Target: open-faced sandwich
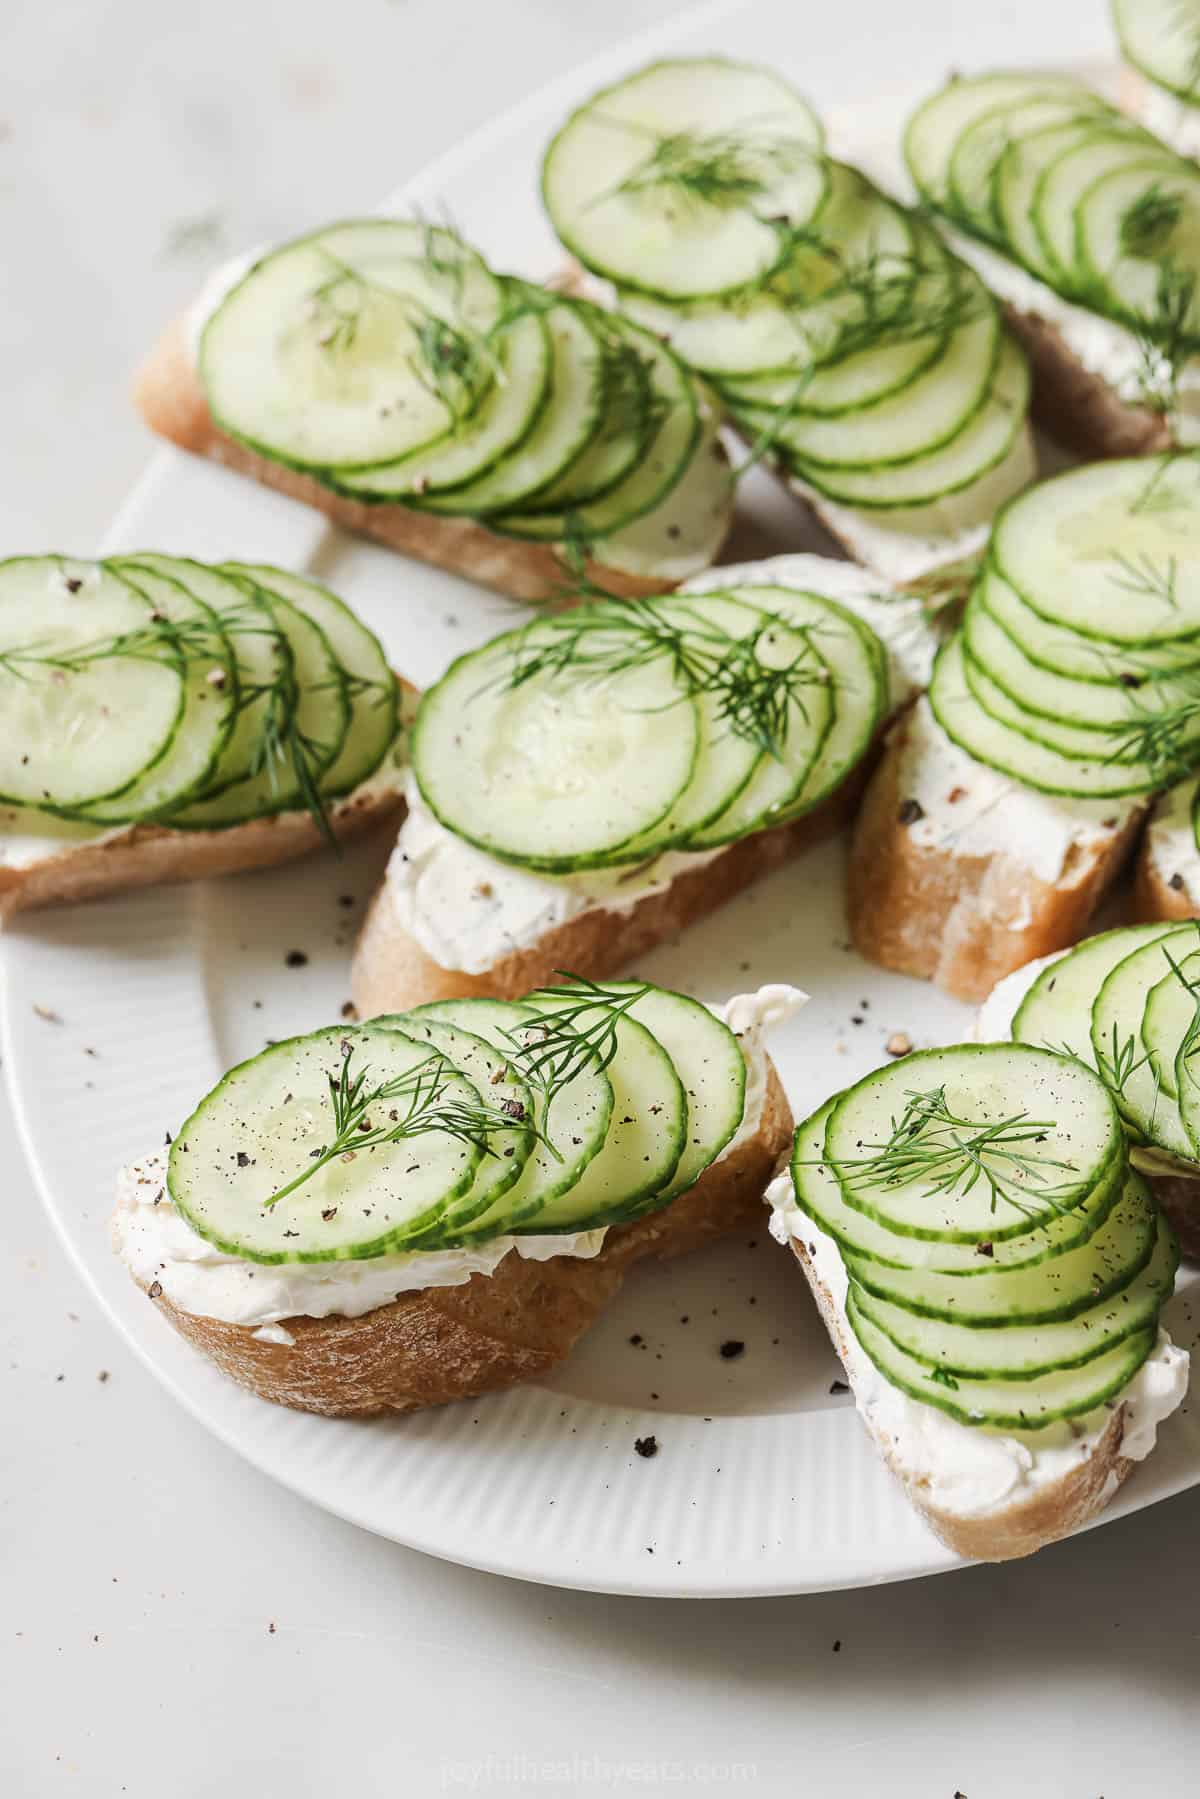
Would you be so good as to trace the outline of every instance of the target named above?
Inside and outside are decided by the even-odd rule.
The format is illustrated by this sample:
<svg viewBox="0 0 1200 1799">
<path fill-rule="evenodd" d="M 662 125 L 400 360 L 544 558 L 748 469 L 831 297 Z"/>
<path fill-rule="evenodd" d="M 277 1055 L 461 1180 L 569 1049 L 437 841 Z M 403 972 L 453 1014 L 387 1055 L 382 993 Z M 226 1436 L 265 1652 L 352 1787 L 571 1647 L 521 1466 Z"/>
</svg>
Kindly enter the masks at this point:
<svg viewBox="0 0 1200 1799">
<path fill-rule="evenodd" d="M 1129 1135 L 1131 1160 L 1148 1179 L 1187 1256 L 1200 1257 L 1200 925 L 1159 923 L 1116 929 L 1088 939 L 1069 951 L 1033 962 L 1000 982 L 980 1009 L 978 1036 L 1048 1046 L 1075 1056 L 1095 1068 L 1112 1093 Z"/>
<path fill-rule="evenodd" d="M 566 120 L 547 150 L 541 175 L 545 205 L 561 241 L 620 312 L 650 328 L 713 387 L 754 460 L 764 457 L 850 554 L 889 581 L 906 581 L 977 549 L 998 506 L 1033 478 L 1036 463 L 1027 422 L 1027 362 L 984 284 L 921 216 L 895 202 L 856 169 L 823 153 L 821 129 L 804 99 L 772 71 L 709 57 L 656 62 L 592 97 Z"/>
<path fill-rule="evenodd" d="M 503 634 L 455 663 L 422 697 L 412 735 L 407 818 L 356 949 L 352 993 L 363 1016 L 468 992 L 513 997 L 568 967 L 593 977 L 615 972 L 845 820 L 856 803 L 883 721 L 927 682 L 938 635 L 927 598 L 881 590 L 866 570 L 802 554 L 712 572 L 677 594 L 636 601 L 599 600 Z"/>
<path fill-rule="evenodd" d="M 498 274 L 452 230 L 411 219 L 376 217 L 341 222 L 220 269 L 190 311 L 156 346 L 139 375 L 136 400 L 149 426 L 184 449 L 209 457 L 320 509 L 335 522 L 521 600 L 552 599 L 584 571 L 617 592 L 659 592 L 710 563 L 733 516 L 733 482 L 717 433 L 717 416 L 702 385 L 654 334 L 583 301 Z"/>
<path fill-rule="evenodd" d="M 1195 0 L 1111 0 L 1112 18 L 1125 64 L 1120 85 L 1121 104 L 1141 123 L 1182 154 L 1194 157 L 1200 149 L 1200 4 Z"/>
<path fill-rule="evenodd" d="M 616 1292 L 632 1263 L 695 1249 L 752 1219 L 792 1130 L 791 1113 L 761 1038 L 805 999 L 793 988 L 767 987 L 718 1009 L 639 981 L 606 986 L 573 981 L 515 1002 L 461 998 L 362 1026 L 334 1027 L 274 1045 L 228 1073 L 161 1151 L 123 1172 L 113 1226 L 114 1244 L 134 1278 L 173 1326 L 231 1377 L 266 1399 L 323 1414 L 367 1414 L 439 1404 L 536 1377 L 560 1362 Z"/>
<path fill-rule="evenodd" d="M 1077 467 L 1030 490 L 1001 511 L 960 628 L 939 654 L 929 691 L 895 726 L 856 823 L 849 884 L 850 929 L 860 951 L 886 966 L 933 979 L 960 997 L 979 1000 L 1012 969 L 1076 941 L 1131 850 L 1157 794 L 1169 828 L 1192 790 L 1169 791 L 1200 759 L 1200 460 L 1192 452 Z M 1173 861 L 1160 879 L 1163 830 L 1149 836 L 1142 884 L 1149 913 L 1172 914 L 1156 897 L 1181 898 L 1181 868 Z"/>
<path fill-rule="evenodd" d="M 1034 413 L 1049 433 L 1086 455 L 1126 455 L 1200 441 L 1200 258 L 1195 247 L 1200 178 L 1196 165 L 1086 87 L 1064 75 L 1023 72 L 955 78 L 914 113 L 904 139 L 907 164 L 921 198 L 957 229 L 953 243 L 1006 303 L 1010 323 L 1025 344 L 1034 370 Z"/>
<path fill-rule="evenodd" d="M 1155 1442 L 1157 1427 L 1183 1401 L 1189 1360 L 1159 1325 L 1159 1312 L 1172 1290 L 1178 1255 L 1174 1235 L 1129 1160 L 1120 1116 L 1105 1082 L 1079 1060 L 1024 1044 L 985 1044 L 924 1051 L 875 1072 L 824 1105 L 797 1131 L 792 1168 L 771 1186 L 772 1230 L 800 1261 L 847 1373 L 862 1419 L 892 1472 L 940 1538 L 961 1555 L 997 1561 L 1030 1553 L 1094 1518 Z"/>
<path fill-rule="evenodd" d="M 90 562 L 59 556 L 24 557 L 0 563 L 0 917 L 18 910 L 152 884 L 220 874 L 277 863 L 349 837 L 399 813 L 403 804 L 402 724 L 407 699 L 375 636 L 328 590 L 280 569 L 237 564 L 214 567 L 174 556 L 146 553 Z"/>
</svg>

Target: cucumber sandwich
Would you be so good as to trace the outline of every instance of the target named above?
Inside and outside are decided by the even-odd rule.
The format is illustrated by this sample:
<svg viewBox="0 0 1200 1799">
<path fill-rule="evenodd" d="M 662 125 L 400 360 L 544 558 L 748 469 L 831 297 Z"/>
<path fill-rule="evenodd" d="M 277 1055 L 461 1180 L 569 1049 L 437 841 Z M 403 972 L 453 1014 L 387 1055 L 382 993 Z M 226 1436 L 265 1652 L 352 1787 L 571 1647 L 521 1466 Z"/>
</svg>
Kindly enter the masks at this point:
<svg viewBox="0 0 1200 1799">
<path fill-rule="evenodd" d="M 138 1283 L 180 1333 L 261 1397 L 328 1415 L 410 1410 L 535 1378 L 561 1360 L 617 1290 L 635 1260 L 678 1254 L 752 1221 L 793 1124 L 762 1036 L 805 1000 L 794 988 L 768 987 L 717 1009 L 645 982 L 599 984 L 566 976 L 564 984 L 510 1001 L 465 997 L 278 1042 L 228 1073 L 159 1152 L 121 1175 L 113 1244 Z"/>
<path fill-rule="evenodd" d="M 995 1561 L 1028 1554 L 1092 1518 L 1154 1444 L 1157 1427 L 1185 1396 L 1189 1360 L 1160 1327 L 1159 1311 L 1172 1292 L 1179 1255 L 1175 1238 L 1129 1158 L 1126 1135 L 1113 1093 L 1085 1059 L 1022 1042 L 924 1050 L 877 1071 L 826 1103 L 797 1129 L 791 1171 L 772 1185 L 773 1233 L 793 1249 L 809 1280 L 869 1431 L 909 1497 L 942 1540 L 964 1556 Z"/>
<path fill-rule="evenodd" d="M 997 505 L 1033 478 L 1034 460 L 1026 419 L 1028 369 L 994 298 L 923 217 L 892 200 L 859 171 L 826 155 L 820 124 L 803 98 L 769 70 L 712 58 L 656 62 L 590 98 L 563 123 L 544 156 L 542 186 L 545 207 L 564 246 L 611 294 L 620 311 L 650 328 L 713 386 L 754 461 L 764 456 L 852 554 L 890 579 L 909 579 L 973 549 Z"/>
<path fill-rule="evenodd" d="M 138 381 L 138 402 L 150 426 L 188 450 L 215 457 L 408 554 L 472 577 L 515 598 L 553 598 L 588 571 L 619 591 L 656 592 L 709 565 L 724 538 L 732 514 L 732 485 L 713 406 L 700 382 L 652 332 L 579 299 L 496 273 L 453 229 L 383 216 L 336 223 L 220 271 L 193 310 L 154 350 Z"/>
<path fill-rule="evenodd" d="M 909 171 L 922 200 L 957 228 L 956 245 L 1008 305 L 1010 319 L 1032 357 L 1036 413 L 1049 432 L 1085 454 L 1120 455 L 1200 441 L 1200 172 L 1194 163 L 1080 83 L 1064 76 L 1026 71 L 955 79 L 920 106 L 909 122 L 904 143 Z M 1182 17 L 1193 8 L 1164 4 L 1117 5 L 1118 14 L 1137 35 L 1156 34 L 1168 10 Z"/>
<path fill-rule="evenodd" d="M 712 572 L 675 594 L 631 601 L 597 599 L 512 630 L 460 658 L 422 697 L 412 732 L 408 815 L 357 948 L 353 978 L 354 998 L 363 1016 L 450 994 L 472 992 L 512 997 L 567 965 L 591 976 L 612 973 L 687 923 L 710 911 L 841 820 L 854 802 L 883 720 L 927 681 L 938 636 L 929 600 L 881 591 L 866 570 L 803 554 Z"/>
<path fill-rule="evenodd" d="M 1200 149 L 1200 4 L 1195 0 L 1111 0 L 1112 21 L 1125 63 L 1119 99 L 1126 110 L 1182 154 L 1194 157 Z"/>
<path fill-rule="evenodd" d="M 1134 843 L 1154 798 L 1187 782 L 1200 761 L 1200 456 L 1182 452 L 1077 467 L 1030 490 L 1001 509 L 959 629 L 940 651 L 928 693 L 894 733 L 859 817 L 849 886 L 852 932 L 860 949 L 885 965 L 928 976 L 962 997 L 980 999 L 1013 968 L 1076 941 Z"/>
<path fill-rule="evenodd" d="M 280 569 L 244 564 L 209 565 L 156 552 L 86 562 L 62 556 L 19 557 L 0 564 L 0 915 L 28 906 L 278 862 L 355 833 L 398 811 L 403 803 L 402 692 L 376 637 L 348 607 L 325 588 Z"/>
</svg>

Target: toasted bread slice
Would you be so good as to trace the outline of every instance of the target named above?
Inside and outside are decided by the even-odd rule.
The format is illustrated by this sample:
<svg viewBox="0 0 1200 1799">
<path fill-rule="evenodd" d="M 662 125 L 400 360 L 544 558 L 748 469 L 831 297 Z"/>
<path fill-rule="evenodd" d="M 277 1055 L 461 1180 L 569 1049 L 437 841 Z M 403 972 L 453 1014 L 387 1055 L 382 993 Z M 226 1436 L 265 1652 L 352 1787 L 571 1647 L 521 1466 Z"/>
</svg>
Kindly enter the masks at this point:
<svg viewBox="0 0 1200 1799">
<path fill-rule="evenodd" d="M 510 598 L 530 602 L 546 601 L 562 595 L 565 569 L 557 546 L 507 538 L 470 519 L 432 514 L 394 503 L 367 504 L 342 496 L 297 470 L 257 454 L 220 432 L 214 423 L 190 352 L 186 319 L 179 318 L 151 351 L 135 379 L 134 400 L 149 428 L 188 452 L 209 458 L 322 512 L 335 524 L 374 539 L 399 552 L 471 579 Z M 592 562 L 584 571 L 589 579 L 614 594 L 627 597 L 660 593 L 674 584 L 669 580 L 636 575 Z"/>
<path fill-rule="evenodd" d="M 961 1557 L 992 1562 L 1024 1557 L 1082 1527 L 1099 1514 L 1153 1444 L 1156 1418 L 1147 1421 L 1129 1399 L 1117 1403 L 1097 1428 L 1074 1438 L 1062 1470 L 1032 1481 L 1015 1477 L 1007 1494 L 1001 1482 L 985 1506 L 954 1479 L 955 1470 L 940 1461 L 930 1424 L 943 1433 L 960 1434 L 964 1447 L 983 1434 L 918 1402 L 908 1401 L 884 1383 L 853 1336 L 845 1314 L 840 1259 L 832 1243 L 805 1219 L 799 1236 L 790 1240 L 855 1395 L 863 1422 L 889 1469 L 940 1541 Z M 1160 1339 L 1159 1354 L 1171 1363 L 1187 1359 Z M 1036 1432 L 1025 1433 L 1025 1444 L 1036 1456 Z"/>
<path fill-rule="evenodd" d="M 410 1291 L 361 1316 L 291 1317 L 274 1333 L 291 1341 L 269 1341 L 246 1325 L 191 1314 L 146 1282 L 140 1282 L 174 1328 L 229 1376 L 261 1397 L 296 1409 L 335 1416 L 404 1412 L 461 1399 L 542 1377 L 564 1359 L 619 1289 L 634 1262 L 671 1259 L 757 1221 L 775 1163 L 788 1146 L 794 1121 L 774 1068 L 768 1063 L 766 1096 L 756 1132 L 707 1169 L 693 1188 L 659 1212 L 610 1230 L 599 1252 L 590 1258 L 561 1256 L 538 1262 L 510 1251 L 491 1275 L 473 1274 L 464 1284 Z"/>
<path fill-rule="evenodd" d="M 1200 916 L 1200 851 L 1197 847 L 1193 814 L 1198 781 L 1196 776 L 1176 785 L 1156 801 L 1143 838 L 1136 864 L 1134 886 L 1134 915 L 1139 921 L 1170 920 L 1186 921 Z"/>
<path fill-rule="evenodd" d="M 853 833 L 848 882 L 850 937 L 861 954 L 887 968 L 933 981 L 958 998 L 980 1002 L 1003 977 L 1028 962 L 1076 942 L 1133 849 L 1145 810 L 1143 804 L 1057 801 L 1000 776 L 963 754 L 940 731 L 925 700 L 919 700 L 894 726 L 866 793 Z"/>
</svg>

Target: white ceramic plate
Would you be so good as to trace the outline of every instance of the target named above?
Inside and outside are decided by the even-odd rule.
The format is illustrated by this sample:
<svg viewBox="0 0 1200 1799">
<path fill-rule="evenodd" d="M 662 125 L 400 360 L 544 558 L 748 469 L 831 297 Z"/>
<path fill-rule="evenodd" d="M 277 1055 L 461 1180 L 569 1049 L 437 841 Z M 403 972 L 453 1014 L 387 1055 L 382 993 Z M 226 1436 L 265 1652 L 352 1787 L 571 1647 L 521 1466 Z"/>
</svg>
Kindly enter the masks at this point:
<svg viewBox="0 0 1200 1799">
<path fill-rule="evenodd" d="M 371 1530 L 435 1554 L 531 1580 L 662 1596 L 789 1593 L 910 1577 L 955 1567 L 882 1470 L 846 1398 L 831 1389 L 840 1372 L 801 1280 L 763 1230 L 666 1269 L 636 1271 L 620 1299 L 553 1381 L 406 1419 L 356 1423 L 322 1420 L 263 1404 L 224 1380 L 164 1324 L 108 1250 L 107 1222 L 116 1167 L 162 1141 L 225 1067 L 275 1038 L 328 1022 L 346 999 L 349 944 L 389 847 L 379 843 L 275 872 L 22 919 L 5 941 L 4 1053 L 22 1134 L 44 1200 L 66 1246 L 109 1315 L 157 1377 L 216 1435 L 281 1482 Z M 831 114 L 830 99 L 914 79 L 900 100 L 861 107 L 870 138 L 891 140 L 909 102 L 951 62 L 1013 61 L 1004 11 L 915 1 L 902 43 L 883 45 L 859 34 L 862 0 L 842 0 L 837 44 L 809 45 L 792 4 L 711 7 L 589 66 L 497 122 L 405 190 L 406 201 L 444 202 L 469 237 L 503 264 L 537 275 L 554 267 L 556 250 L 536 204 L 535 166 L 550 129 L 577 96 L 654 54 L 686 48 L 752 55 L 785 71 Z M 887 1035 L 902 1028 L 920 1044 L 955 1038 L 970 1025 L 967 1010 L 926 987 L 865 966 L 843 941 L 841 846 L 831 845 L 789 868 L 643 963 L 641 971 L 712 1000 L 771 979 L 796 982 L 815 998 L 772 1046 L 798 1115 L 881 1060 Z M 202 463 L 160 451 L 105 546 L 279 562 L 329 581 L 378 629 L 400 667 L 424 684 L 456 653 L 514 620 L 514 608 L 459 581 L 330 530 L 310 512 Z M 1106 1518 L 1200 1482 L 1200 1426 L 1182 1414 Z M 734 555 L 806 546 L 798 510 L 757 477 L 745 489 L 747 516 Z M 1057 7 L 1043 55 L 1075 56 L 1095 25 L 1089 3 Z M 1171 1327 L 1185 1343 L 1194 1335 L 1177 1297 Z M 634 1440 L 654 1434 L 660 1449 L 652 1460 L 635 1454 Z"/>
</svg>

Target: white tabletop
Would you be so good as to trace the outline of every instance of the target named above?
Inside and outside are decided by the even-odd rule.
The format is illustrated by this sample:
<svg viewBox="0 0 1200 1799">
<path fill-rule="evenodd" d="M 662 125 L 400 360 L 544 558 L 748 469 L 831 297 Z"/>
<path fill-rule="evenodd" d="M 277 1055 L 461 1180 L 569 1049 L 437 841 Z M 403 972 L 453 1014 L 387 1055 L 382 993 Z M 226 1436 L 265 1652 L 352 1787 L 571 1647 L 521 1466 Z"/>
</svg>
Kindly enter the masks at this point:
<svg viewBox="0 0 1200 1799">
<path fill-rule="evenodd" d="M 1179 1799 L 1194 1793 L 1198 1493 L 1018 1564 L 885 1589 L 794 1600 L 655 1603 L 552 1591 L 442 1565 L 355 1531 L 274 1487 L 210 1438 L 163 1394 L 94 1309 L 45 1224 L 0 1099 L 0 1275 L 6 1300 L 0 1332 L 0 1793 L 22 1799 L 57 1793 L 298 1798 L 493 1790 L 539 1794 L 690 1788 L 899 1799 Z M 553 73 L 675 9 L 655 0 L 210 0 L 193 10 L 149 0 L 63 0 L 40 6 L 8 2 L 0 39 L 0 179 L 6 239 L 0 298 L 0 367 L 7 425 L 0 496 L 0 554 L 54 547 L 89 553 L 148 452 L 124 393 L 137 354 L 218 254 L 360 205 Z M 835 32 L 838 8 L 792 0 L 798 31 Z M 1005 8 L 1028 36 L 1040 6 L 1024 0 Z M 899 8 L 879 0 L 880 28 L 897 29 Z"/>
</svg>

